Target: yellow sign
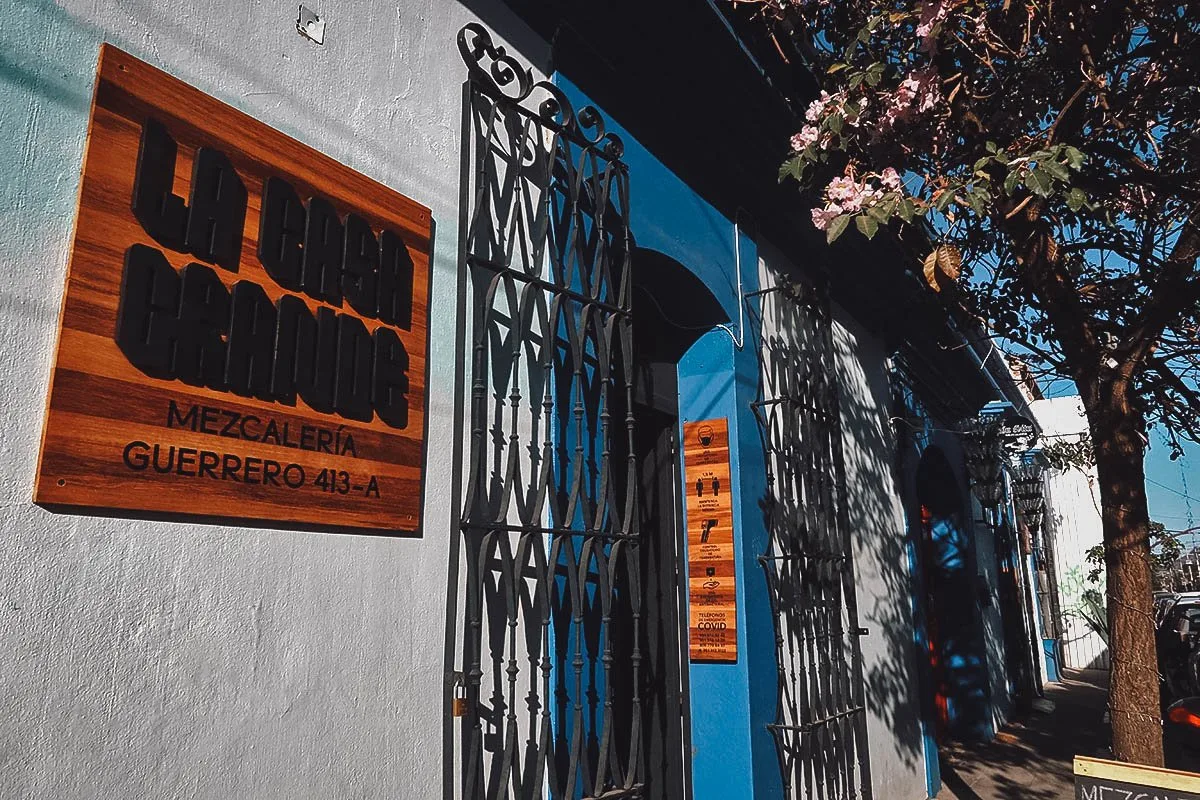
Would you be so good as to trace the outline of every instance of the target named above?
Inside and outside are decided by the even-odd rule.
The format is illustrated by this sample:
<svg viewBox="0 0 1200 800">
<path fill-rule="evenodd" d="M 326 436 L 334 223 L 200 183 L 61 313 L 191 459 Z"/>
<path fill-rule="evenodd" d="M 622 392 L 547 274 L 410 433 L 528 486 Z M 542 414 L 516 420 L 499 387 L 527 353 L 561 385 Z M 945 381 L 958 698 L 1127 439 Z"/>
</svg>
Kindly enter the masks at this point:
<svg viewBox="0 0 1200 800">
<path fill-rule="evenodd" d="M 1074 759 L 1074 769 L 1077 800 L 1190 800 L 1200 800 L 1200 774 L 1123 763 L 1079 756 Z"/>
</svg>

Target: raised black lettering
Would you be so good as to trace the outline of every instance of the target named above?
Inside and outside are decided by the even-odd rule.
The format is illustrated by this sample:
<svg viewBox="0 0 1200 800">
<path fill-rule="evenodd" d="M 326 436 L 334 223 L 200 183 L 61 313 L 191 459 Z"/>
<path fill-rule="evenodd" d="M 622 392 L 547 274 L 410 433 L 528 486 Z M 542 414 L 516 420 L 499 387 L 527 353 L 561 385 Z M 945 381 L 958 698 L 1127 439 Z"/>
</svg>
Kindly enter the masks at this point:
<svg viewBox="0 0 1200 800">
<path fill-rule="evenodd" d="M 359 318 L 348 315 L 340 315 L 338 321 L 337 377 L 335 392 L 335 410 L 344 417 L 362 421 L 370 421 L 373 415 L 371 405 L 372 377 L 372 342 L 364 324 Z"/>
<path fill-rule="evenodd" d="M 374 355 L 372 379 L 372 406 L 381 419 L 393 428 L 406 428 L 408 423 L 408 407 L 407 394 L 409 387 L 407 372 L 409 368 L 409 358 L 403 343 L 395 332 L 389 328 L 381 326 L 374 331 Z"/>
<path fill-rule="evenodd" d="M 329 202 L 319 197 L 311 197 L 308 203 L 305 231 L 302 278 L 304 292 L 313 298 L 323 300 L 340 307 L 342 303 L 340 274 L 343 249 L 344 232 L 336 210 Z"/>
<path fill-rule="evenodd" d="M 342 291 L 349 305 L 364 316 L 375 317 L 377 313 L 376 279 L 380 255 L 379 244 L 369 224 L 355 213 L 347 216 L 345 224 L 345 244 L 342 268 Z"/>
<path fill-rule="evenodd" d="M 277 478 L 281 471 L 281 466 L 278 461 L 270 460 L 265 460 L 263 464 L 263 483 L 278 486 Z"/>
<path fill-rule="evenodd" d="M 164 126 L 153 118 L 147 118 L 143 124 L 137 160 L 131 206 L 133 213 L 147 233 L 163 246 L 178 251 L 185 251 L 185 235 L 188 210 L 184 200 L 172 193 L 177 153 L 177 145 Z"/>
<path fill-rule="evenodd" d="M 261 287 L 249 281 L 239 281 L 234 285 L 232 293 L 232 308 L 229 332 L 225 377 L 227 388 L 236 394 L 268 400 L 272 399 L 272 373 L 277 330 L 276 310 Z"/>
<path fill-rule="evenodd" d="M 380 236 L 380 256 L 378 269 L 377 314 L 381 321 L 407 330 L 411 329 L 412 320 L 413 262 L 405 244 L 399 236 L 389 230 L 384 230 Z"/>
<path fill-rule="evenodd" d="M 176 377 L 187 383 L 217 389 L 224 389 L 225 343 L 221 336 L 228 327 L 230 299 L 228 291 L 212 269 L 192 262 L 182 270 L 174 371 Z"/>
<path fill-rule="evenodd" d="M 114 339 L 131 364 L 152 377 L 172 378 L 177 331 L 176 319 L 179 305 L 180 278 L 159 250 L 135 243 L 126 252 L 117 312 L 117 321 Z"/>
<path fill-rule="evenodd" d="M 266 182 L 263 195 L 258 246 L 258 257 L 269 275 L 281 286 L 292 291 L 302 291 L 303 246 L 307 216 L 303 204 L 290 184 L 278 177 L 269 177 Z"/>
<path fill-rule="evenodd" d="M 212 148 L 202 147 L 197 150 L 193 166 L 186 239 L 187 250 L 199 258 L 231 271 L 237 272 L 240 259 L 245 218 L 247 193 L 244 185 L 227 157 L 221 152 Z"/>
<path fill-rule="evenodd" d="M 295 386 L 300 397 L 314 410 L 324 413 L 331 413 L 334 407 L 334 387 L 338 354 L 338 315 L 329 307 L 319 307 L 316 314 L 316 335 L 307 351 L 297 351 L 295 374 Z"/>
</svg>

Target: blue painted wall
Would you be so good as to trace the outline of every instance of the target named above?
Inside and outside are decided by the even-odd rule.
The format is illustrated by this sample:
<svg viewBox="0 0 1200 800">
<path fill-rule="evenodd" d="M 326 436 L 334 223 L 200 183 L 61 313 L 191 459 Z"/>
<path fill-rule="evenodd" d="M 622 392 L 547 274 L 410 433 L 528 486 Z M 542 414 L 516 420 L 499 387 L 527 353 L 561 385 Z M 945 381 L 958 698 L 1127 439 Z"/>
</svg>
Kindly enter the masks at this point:
<svg viewBox="0 0 1200 800">
<path fill-rule="evenodd" d="M 764 574 L 756 559 L 765 550 L 766 530 L 759 503 L 765 492 L 765 467 L 758 427 L 751 408 L 757 389 L 758 365 L 754 348 L 737 349 L 730 333 L 717 328 L 703 335 L 682 358 L 678 370 L 681 421 L 719 417 L 728 417 L 730 427 L 740 656 L 735 664 L 691 664 L 689 669 L 693 788 L 695 800 L 730 800 L 782 797 L 780 769 L 772 736 L 766 726 L 774 719 L 776 698 L 775 635 Z M 638 246 L 658 251 L 682 263 L 707 286 L 737 329 L 738 325 L 738 268 L 744 293 L 757 289 L 757 251 L 751 239 L 740 235 L 740 264 L 735 264 L 734 223 L 706 202 L 600 109 L 611 131 L 622 138 L 630 177 L 631 225 Z M 577 109 L 591 102 L 563 75 L 554 78 Z M 657 298 L 669 317 L 673 306 L 688 298 Z"/>
</svg>

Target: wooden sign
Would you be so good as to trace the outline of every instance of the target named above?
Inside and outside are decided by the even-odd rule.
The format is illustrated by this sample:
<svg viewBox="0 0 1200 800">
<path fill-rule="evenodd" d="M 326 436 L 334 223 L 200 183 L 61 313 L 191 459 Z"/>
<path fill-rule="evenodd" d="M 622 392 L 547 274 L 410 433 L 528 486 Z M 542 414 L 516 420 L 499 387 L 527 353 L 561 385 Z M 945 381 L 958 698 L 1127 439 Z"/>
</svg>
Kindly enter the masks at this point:
<svg viewBox="0 0 1200 800">
<path fill-rule="evenodd" d="M 372 529 L 413 534 L 419 531 L 424 450 L 431 217 L 428 209 L 109 45 L 101 50 L 35 494 L 37 503 Z"/>
<path fill-rule="evenodd" d="M 1191 773 L 1077 756 L 1074 760 L 1075 788 L 1075 800 L 1200 800 L 1200 775 Z"/>
<path fill-rule="evenodd" d="M 723 418 L 684 424 L 684 490 L 687 524 L 687 547 L 689 594 L 689 658 L 694 661 L 737 662 L 736 589 L 728 421 Z"/>
</svg>

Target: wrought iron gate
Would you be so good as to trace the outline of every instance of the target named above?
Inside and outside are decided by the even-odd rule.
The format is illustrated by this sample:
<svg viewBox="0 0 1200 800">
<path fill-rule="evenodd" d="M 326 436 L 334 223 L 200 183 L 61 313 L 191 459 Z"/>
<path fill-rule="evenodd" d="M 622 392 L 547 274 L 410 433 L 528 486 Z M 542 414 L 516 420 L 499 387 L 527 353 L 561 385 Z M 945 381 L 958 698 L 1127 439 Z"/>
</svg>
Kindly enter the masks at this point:
<svg viewBox="0 0 1200 800">
<path fill-rule="evenodd" d="M 772 730 L 780 760 L 786 797 L 837 800 L 871 797 L 862 672 L 856 594 L 848 511 L 834 346 L 828 297 L 809 286 L 780 278 L 776 286 L 756 293 L 762 300 L 759 350 L 761 362 L 760 398 L 755 404 L 766 446 L 768 494 L 765 505 L 769 537 L 768 550 L 761 556 L 773 605 L 779 669 L 777 715 Z"/>
<path fill-rule="evenodd" d="M 470 344 L 469 392 L 464 413 L 466 474 L 460 523 L 465 582 L 459 634 L 462 640 L 460 796 L 469 800 L 643 796 L 639 543 L 631 398 L 630 233 L 627 226 L 628 180 L 619 138 L 606 134 L 600 116 L 590 107 L 575 111 L 558 88 L 539 81 L 474 23 L 459 33 L 458 45 L 467 66 L 461 272 L 466 299 L 462 334 Z"/>
</svg>

